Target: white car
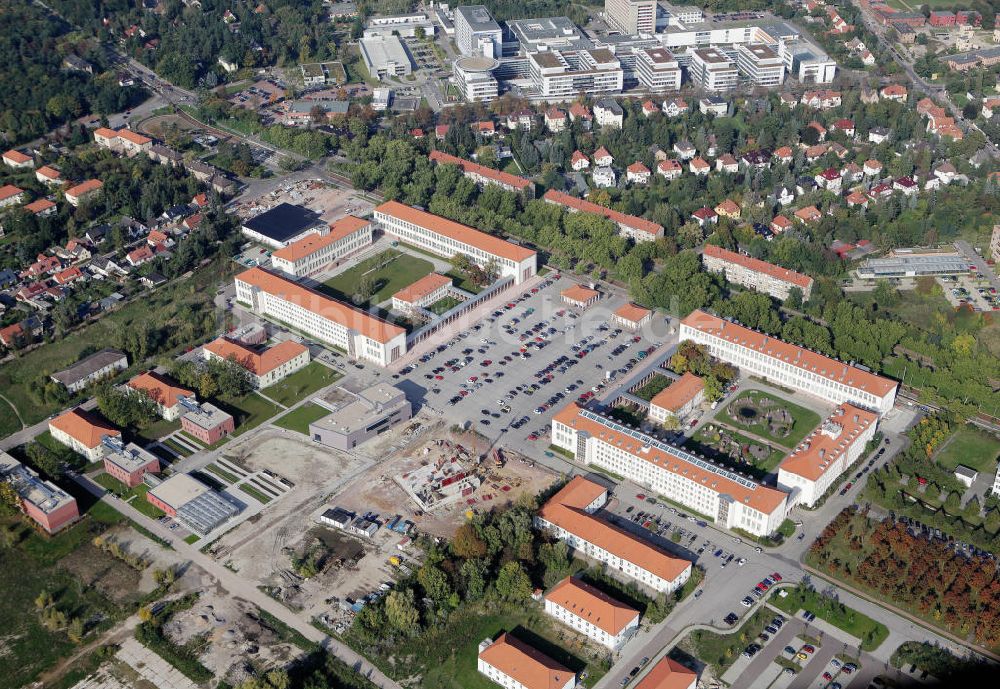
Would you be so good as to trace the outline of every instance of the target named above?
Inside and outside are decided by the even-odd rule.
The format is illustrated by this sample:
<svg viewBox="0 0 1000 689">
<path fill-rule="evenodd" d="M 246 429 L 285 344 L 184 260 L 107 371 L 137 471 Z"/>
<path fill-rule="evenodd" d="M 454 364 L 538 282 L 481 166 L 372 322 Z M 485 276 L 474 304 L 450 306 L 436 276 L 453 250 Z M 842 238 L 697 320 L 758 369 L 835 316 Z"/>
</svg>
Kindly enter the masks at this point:
<svg viewBox="0 0 1000 689">
<path fill-rule="evenodd" d="M 741 604 L 747 608 L 752 607 L 754 600 L 750 597 L 748 596 L 741 600 Z"/>
</svg>

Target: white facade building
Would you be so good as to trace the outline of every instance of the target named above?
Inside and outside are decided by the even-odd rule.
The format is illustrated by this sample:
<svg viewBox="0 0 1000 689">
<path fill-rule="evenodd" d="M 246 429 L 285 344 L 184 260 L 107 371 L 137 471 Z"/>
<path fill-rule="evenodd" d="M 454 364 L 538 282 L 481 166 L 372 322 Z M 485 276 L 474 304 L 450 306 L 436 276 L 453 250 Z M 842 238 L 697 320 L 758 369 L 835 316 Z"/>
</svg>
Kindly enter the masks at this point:
<svg viewBox="0 0 1000 689">
<path fill-rule="evenodd" d="M 488 9 L 482 5 L 456 7 L 454 11 L 455 39 L 457 47 L 462 54 L 468 56 L 484 56 L 490 58 L 501 58 L 503 40 L 502 29 L 490 14 Z"/>
<path fill-rule="evenodd" d="M 536 252 L 458 223 L 394 201 L 389 201 L 375 208 L 374 217 L 380 228 L 388 234 L 449 259 L 458 254 L 464 254 L 481 267 L 495 265 L 501 277 L 512 277 L 517 285 L 536 273 Z"/>
<path fill-rule="evenodd" d="M 305 237 L 272 253 L 272 263 L 275 268 L 287 274 L 297 278 L 303 277 L 342 259 L 353 252 L 371 245 L 373 238 L 373 226 L 370 221 L 351 216 L 346 216 L 329 225 L 325 232 L 311 232 Z"/>
<path fill-rule="evenodd" d="M 544 597 L 544 608 L 546 613 L 568 626 L 612 650 L 619 650 L 631 636 L 638 631 L 640 617 L 639 611 L 624 604 L 592 586 L 575 577 L 567 577 L 555 586 Z"/>
<path fill-rule="evenodd" d="M 612 27 L 627 35 L 645 34 L 650 35 L 655 32 L 657 7 L 656 0 L 605 0 L 605 17 Z"/>
<path fill-rule="evenodd" d="M 557 413 L 552 422 L 552 442 L 558 447 L 572 452 L 578 462 L 599 467 L 629 479 L 656 493 L 695 511 L 725 528 L 738 528 L 757 536 L 768 535 L 776 531 L 784 519 L 788 508 L 785 493 L 757 483 L 738 474 L 701 459 L 687 452 L 593 412 L 579 407 L 574 403 Z"/>
<path fill-rule="evenodd" d="M 730 90 L 736 87 L 738 82 L 738 71 L 733 60 L 716 47 L 688 50 L 688 56 L 690 60 L 688 69 L 691 79 L 695 85 L 703 89 L 716 92 Z"/>
<path fill-rule="evenodd" d="M 505 689 L 573 689 L 577 683 L 575 674 L 538 650 L 506 632 L 494 640 L 485 638 L 479 645 L 477 668 L 480 673 Z"/>
<path fill-rule="evenodd" d="M 464 99 L 470 102 L 491 102 L 498 97 L 499 85 L 492 72 L 499 64 L 496 59 L 482 56 L 464 56 L 455 60 L 453 64 L 453 78 Z"/>
<path fill-rule="evenodd" d="M 344 351 L 351 357 L 385 366 L 406 353 L 406 331 L 401 327 L 385 322 L 366 313 L 260 268 L 253 268 L 236 276 L 235 281 L 237 301 L 247 305 L 256 313 L 285 323 L 308 335 Z"/>
<path fill-rule="evenodd" d="M 221 337 L 203 346 L 202 352 L 204 360 L 232 360 L 247 370 L 256 388 L 261 389 L 276 383 L 310 363 L 310 354 L 308 348 L 293 340 L 286 340 L 272 347 L 259 351 L 236 341 Z"/>
<path fill-rule="evenodd" d="M 778 469 L 778 486 L 791 494 L 791 503 L 811 506 L 825 494 L 830 485 L 850 467 L 862 454 L 867 444 L 875 435 L 878 417 L 876 413 L 848 404 L 843 404 L 828 418 L 796 447 L 790 455 L 783 460 Z"/>
<path fill-rule="evenodd" d="M 708 346 L 711 355 L 736 366 L 749 373 L 838 404 L 847 402 L 885 414 L 892 408 L 897 390 L 896 382 L 826 356 L 736 324 L 697 309 L 682 321 L 679 335 L 680 341 L 689 340 Z"/>
<path fill-rule="evenodd" d="M 808 301 L 811 296 L 813 281 L 811 277 L 767 262 L 713 245 L 705 245 L 702 256 L 703 263 L 707 272 L 722 273 L 729 282 L 762 292 L 782 301 L 787 299 L 792 288 L 800 288 L 804 301 Z"/>
<path fill-rule="evenodd" d="M 549 99 L 572 99 L 583 93 L 591 94 L 616 93 L 622 91 L 624 80 L 624 71 L 618 58 L 609 50 L 604 47 L 584 50 L 568 51 L 544 51 L 529 53 L 528 58 L 529 74 L 533 85 L 540 96 Z"/>
<path fill-rule="evenodd" d="M 794 75 L 801 83 L 813 83 L 820 84 L 831 83 L 836 75 L 837 65 L 827 54 L 812 44 L 799 41 L 781 41 L 778 52 L 784 63 L 787 73 Z"/>
<path fill-rule="evenodd" d="M 737 66 L 740 72 L 748 78 L 751 84 L 766 87 L 778 87 L 784 82 L 785 68 L 784 63 L 780 56 L 768 46 L 761 44 L 745 44 L 736 46 Z"/>
<path fill-rule="evenodd" d="M 549 531 L 554 537 L 564 541 L 578 554 L 598 561 L 657 592 L 670 594 L 681 586 L 690 578 L 691 562 L 673 556 L 594 515 L 608 500 L 607 491 L 604 487 L 577 475 L 541 508 L 534 519 L 536 527 Z"/>
<path fill-rule="evenodd" d="M 679 90 L 681 83 L 681 71 L 678 61 L 671 52 L 663 48 L 648 48 L 635 51 L 637 78 L 642 86 L 652 91 L 674 91 Z"/>
</svg>

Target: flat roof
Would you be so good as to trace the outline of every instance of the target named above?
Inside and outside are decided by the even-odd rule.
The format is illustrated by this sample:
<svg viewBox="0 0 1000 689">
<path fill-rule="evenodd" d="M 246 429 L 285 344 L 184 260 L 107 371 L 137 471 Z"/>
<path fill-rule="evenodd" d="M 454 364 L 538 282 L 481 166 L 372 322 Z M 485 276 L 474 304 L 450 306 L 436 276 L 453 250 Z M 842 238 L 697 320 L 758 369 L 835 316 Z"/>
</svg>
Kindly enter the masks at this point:
<svg viewBox="0 0 1000 689">
<path fill-rule="evenodd" d="M 459 242 L 464 243 L 496 256 L 519 263 L 536 255 L 534 251 L 453 221 L 406 205 L 395 201 L 390 201 L 380 205 L 374 209 L 375 213 L 393 217 L 416 225 Z"/>
<path fill-rule="evenodd" d="M 383 67 L 391 63 L 398 64 L 411 64 L 409 54 L 400 38 L 394 35 L 385 36 L 382 35 L 360 39 L 360 46 L 366 62 L 375 67 Z"/>
<path fill-rule="evenodd" d="M 501 31 L 501 28 L 484 5 L 473 5 L 471 6 L 459 6 L 454 9 L 456 17 L 461 16 L 465 22 L 469 24 L 470 29 L 476 32 L 497 31 Z"/>
<path fill-rule="evenodd" d="M 232 418 L 230 414 L 207 402 L 203 402 L 199 406 L 197 410 L 191 410 L 184 414 L 184 418 L 195 425 L 205 430 L 211 430 L 217 427 L 223 423 L 228 419 Z"/>
<path fill-rule="evenodd" d="M 381 413 L 387 409 L 395 409 L 406 401 L 405 393 L 397 387 L 384 383 L 379 383 L 352 394 L 343 388 L 339 389 L 349 400 L 344 404 L 338 404 L 322 398 L 315 401 L 319 406 L 329 409 L 331 413 L 310 424 L 310 426 L 346 435 L 363 429 L 370 425 L 373 415 Z"/>
<path fill-rule="evenodd" d="M 902 256 L 868 259 L 858 267 L 858 272 L 878 276 L 892 276 L 913 272 L 919 274 L 960 274 L 969 273 L 970 260 L 961 255 L 954 255 L 926 254 L 924 255 Z"/>
<path fill-rule="evenodd" d="M 286 203 L 281 203 L 273 208 L 243 222 L 243 227 L 269 238 L 277 242 L 284 242 L 303 233 L 307 230 L 324 224 L 318 213 L 304 207 Z"/>
<path fill-rule="evenodd" d="M 115 440 L 105 443 L 110 451 L 104 455 L 104 459 L 127 472 L 131 473 L 152 463 L 159 465 L 158 458 L 133 442 L 125 445 Z"/>
<path fill-rule="evenodd" d="M 148 491 L 154 496 L 175 510 L 211 489 L 207 486 L 186 473 L 176 473 Z"/>
<path fill-rule="evenodd" d="M 49 481 L 42 480 L 35 471 L 21 463 L 5 451 L 0 451 L 0 479 L 6 479 L 21 499 L 37 508 L 45 514 L 49 514 L 68 504 L 75 503 L 75 498 Z"/>
</svg>

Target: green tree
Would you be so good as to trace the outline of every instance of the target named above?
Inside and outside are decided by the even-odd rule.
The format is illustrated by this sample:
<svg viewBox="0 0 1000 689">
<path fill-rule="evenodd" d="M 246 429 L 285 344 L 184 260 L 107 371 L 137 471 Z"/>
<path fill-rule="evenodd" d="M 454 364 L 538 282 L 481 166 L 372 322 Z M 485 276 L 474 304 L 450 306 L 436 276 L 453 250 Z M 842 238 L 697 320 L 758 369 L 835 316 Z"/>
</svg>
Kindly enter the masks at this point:
<svg viewBox="0 0 1000 689">
<path fill-rule="evenodd" d="M 451 590 L 447 577 L 443 571 L 430 563 L 425 563 L 418 571 L 418 580 L 423 588 L 428 597 L 438 603 L 442 602 L 450 596 Z"/>
<path fill-rule="evenodd" d="M 418 630 L 419 612 L 416 606 L 414 594 L 412 589 L 407 588 L 400 590 L 393 590 L 386 596 L 384 608 L 387 622 L 394 629 L 406 635 L 412 635 Z"/>
<path fill-rule="evenodd" d="M 513 602 L 529 600 L 532 592 L 531 582 L 526 572 L 519 562 L 511 561 L 503 565 L 497 575 L 495 586 L 498 597 Z"/>
</svg>

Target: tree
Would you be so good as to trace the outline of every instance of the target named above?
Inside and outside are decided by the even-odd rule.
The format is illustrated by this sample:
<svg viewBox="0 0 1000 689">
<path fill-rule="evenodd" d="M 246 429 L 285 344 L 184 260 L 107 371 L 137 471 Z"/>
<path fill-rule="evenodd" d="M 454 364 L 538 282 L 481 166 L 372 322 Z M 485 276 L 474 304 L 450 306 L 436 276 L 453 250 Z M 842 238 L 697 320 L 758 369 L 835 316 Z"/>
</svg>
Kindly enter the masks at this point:
<svg viewBox="0 0 1000 689">
<path fill-rule="evenodd" d="M 98 407 L 105 418 L 116 426 L 123 427 L 143 427 L 157 418 L 159 414 L 157 403 L 145 394 L 138 392 L 126 392 L 119 388 L 109 385 L 102 385 L 96 393 Z"/>
<path fill-rule="evenodd" d="M 784 303 L 785 306 L 792 309 L 799 309 L 802 307 L 804 295 L 802 289 L 796 286 L 790 289 L 787 297 Z"/>
<path fill-rule="evenodd" d="M 466 560 L 476 558 L 480 558 L 485 556 L 487 552 L 486 545 L 479 536 L 474 526 L 470 523 L 465 523 L 459 527 L 454 536 L 451 543 L 451 548 L 455 555 Z"/>
<path fill-rule="evenodd" d="M 85 630 L 82 618 L 76 617 L 73 617 L 70 622 L 67 629 L 67 635 L 71 642 L 78 644 L 82 642 Z"/>
<path fill-rule="evenodd" d="M 531 596 L 532 588 L 530 580 L 520 563 L 512 561 L 503 565 L 498 573 L 495 586 L 498 597 L 511 602 L 526 601 Z"/>
<path fill-rule="evenodd" d="M 462 563 L 459 571 L 462 578 L 465 589 L 465 600 L 470 601 L 480 600 L 485 593 L 486 587 L 486 575 L 487 567 L 485 562 L 480 559 L 469 559 Z"/>
<path fill-rule="evenodd" d="M 392 590 L 386 597 L 384 607 L 387 623 L 396 630 L 406 635 L 411 635 L 417 631 L 419 619 L 419 612 L 416 607 L 414 594 L 412 588 Z"/>
<path fill-rule="evenodd" d="M 418 570 L 417 576 L 420 583 L 428 597 L 438 603 L 442 602 L 450 596 L 451 590 L 447 577 L 443 571 L 434 565 L 427 563 Z"/>
<path fill-rule="evenodd" d="M 716 377 L 711 375 L 703 378 L 704 386 L 705 399 L 710 402 L 714 402 L 722 398 L 723 394 L 723 385 Z"/>
<path fill-rule="evenodd" d="M 665 418 L 661 425 L 666 430 L 670 431 L 674 431 L 678 430 L 681 426 L 680 420 L 676 415 L 672 414 L 668 414 Z"/>
</svg>

